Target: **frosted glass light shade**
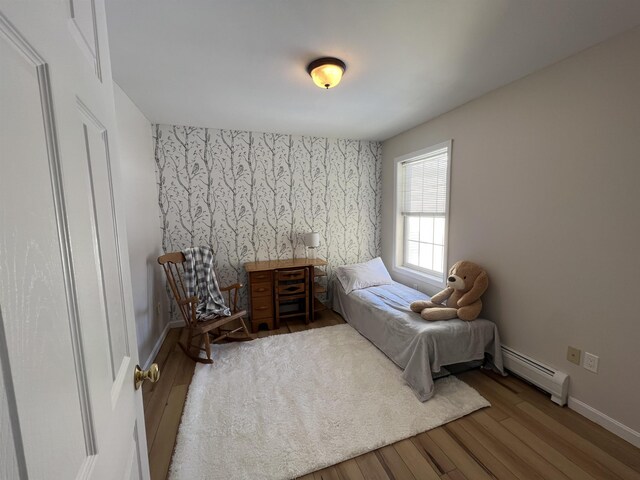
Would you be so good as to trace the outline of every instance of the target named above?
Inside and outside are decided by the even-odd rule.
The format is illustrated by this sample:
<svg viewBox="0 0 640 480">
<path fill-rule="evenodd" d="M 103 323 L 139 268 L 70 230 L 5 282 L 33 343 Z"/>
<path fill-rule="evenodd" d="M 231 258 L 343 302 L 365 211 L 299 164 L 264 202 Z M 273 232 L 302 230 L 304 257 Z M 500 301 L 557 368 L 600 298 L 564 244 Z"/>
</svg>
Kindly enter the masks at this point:
<svg viewBox="0 0 640 480">
<path fill-rule="evenodd" d="M 315 232 L 309 232 L 311 233 L 306 233 L 304 236 L 304 240 L 305 246 L 311 248 L 315 248 L 319 247 L 320 243 L 320 237 L 319 233 Z"/>
<path fill-rule="evenodd" d="M 307 70 L 314 82 L 318 87 L 327 89 L 332 88 L 339 84 L 346 68 L 346 65 L 339 59 L 329 57 L 325 57 L 314 61 L 308 65 Z"/>
<path fill-rule="evenodd" d="M 333 65 L 323 65 L 312 70 L 311 75 L 314 82 L 318 87 L 327 89 L 335 87 L 341 80 L 343 72 L 340 67 Z"/>
</svg>

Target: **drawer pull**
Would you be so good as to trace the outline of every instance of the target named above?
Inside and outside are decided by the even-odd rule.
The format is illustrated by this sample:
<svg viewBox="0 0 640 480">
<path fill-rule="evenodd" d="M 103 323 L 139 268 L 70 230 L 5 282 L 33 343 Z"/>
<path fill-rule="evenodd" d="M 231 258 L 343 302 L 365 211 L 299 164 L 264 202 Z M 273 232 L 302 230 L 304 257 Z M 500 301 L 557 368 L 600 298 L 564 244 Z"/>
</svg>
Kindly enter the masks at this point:
<svg viewBox="0 0 640 480">
<path fill-rule="evenodd" d="M 254 309 L 259 310 L 265 310 L 268 308 L 265 306 L 260 306 L 262 307 L 257 307 Z"/>
</svg>

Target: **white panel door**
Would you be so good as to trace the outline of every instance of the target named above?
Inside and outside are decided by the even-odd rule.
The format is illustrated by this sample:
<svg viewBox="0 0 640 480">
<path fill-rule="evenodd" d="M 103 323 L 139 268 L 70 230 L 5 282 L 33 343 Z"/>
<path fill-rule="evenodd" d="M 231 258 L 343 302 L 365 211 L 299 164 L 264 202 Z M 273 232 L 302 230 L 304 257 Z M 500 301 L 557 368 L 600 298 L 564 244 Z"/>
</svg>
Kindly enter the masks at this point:
<svg viewBox="0 0 640 480">
<path fill-rule="evenodd" d="M 104 6 L 101 0 L 75 0 L 32 2 L 0 0 L 0 457 L 0 479 L 149 479 L 141 393 L 133 385 L 134 368 L 138 361 L 125 231 L 118 192 L 118 163 L 114 157 L 115 115 Z"/>
</svg>

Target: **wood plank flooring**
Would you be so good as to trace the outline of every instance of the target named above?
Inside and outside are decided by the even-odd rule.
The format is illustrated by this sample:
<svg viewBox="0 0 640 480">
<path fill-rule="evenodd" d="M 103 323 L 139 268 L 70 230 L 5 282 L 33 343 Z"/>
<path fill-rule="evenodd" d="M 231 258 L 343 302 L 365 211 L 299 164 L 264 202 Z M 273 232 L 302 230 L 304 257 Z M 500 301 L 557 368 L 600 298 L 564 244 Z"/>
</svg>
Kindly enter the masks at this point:
<svg viewBox="0 0 640 480">
<path fill-rule="evenodd" d="M 472 386 L 491 402 L 492 406 L 440 427 L 299 478 L 306 480 L 451 480 L 508 479 L 640 480 L 640 450 L 571 410 L 554 405 L 545 394 L 514 377 L 502 377 L 479 369 L 457 375 L 460 379 Z M 155 384 L 144 383 L 143 390 L 147 438 L 152 480 L 165 480 L 168 471 L 187 391 L 196 366 L 182 352 L 176 344 L 183 330 L 171 329 L 156 358 L 161 370 L 161 379 Z M 339 315 L 327 310 L 322 312 L 314 323 L 308 326 L 301 322 L 284 322 L 278 331 L 258 332 L 261 337 L 344 323 Z"/>
</svg>

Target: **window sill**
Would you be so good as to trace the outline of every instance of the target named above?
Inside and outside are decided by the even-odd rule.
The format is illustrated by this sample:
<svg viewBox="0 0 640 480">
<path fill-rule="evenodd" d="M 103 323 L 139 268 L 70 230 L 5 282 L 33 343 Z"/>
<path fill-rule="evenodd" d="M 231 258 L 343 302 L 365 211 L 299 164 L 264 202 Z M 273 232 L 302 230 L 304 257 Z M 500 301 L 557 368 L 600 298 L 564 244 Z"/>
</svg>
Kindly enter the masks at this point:
<svg viewBox="0 0 640 480">
<path fill-rule="evenodd" d="M 398 275 L 409 278 L 415 281 L 420 282 L 426 283 L 430 285 L 441 289 L 445 287 L 445 283 L 444 278 L 436 277 L 436 276 L 414 270 L 410 268 L 399 266 L 394 265 L 392 268 L 392 272 Z"/>
</svg>

